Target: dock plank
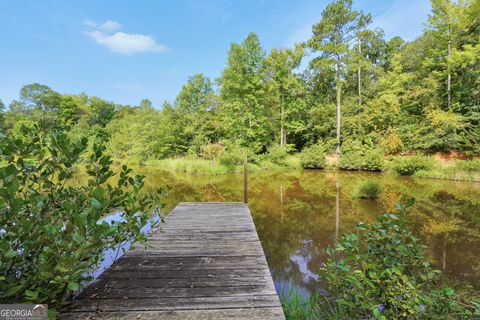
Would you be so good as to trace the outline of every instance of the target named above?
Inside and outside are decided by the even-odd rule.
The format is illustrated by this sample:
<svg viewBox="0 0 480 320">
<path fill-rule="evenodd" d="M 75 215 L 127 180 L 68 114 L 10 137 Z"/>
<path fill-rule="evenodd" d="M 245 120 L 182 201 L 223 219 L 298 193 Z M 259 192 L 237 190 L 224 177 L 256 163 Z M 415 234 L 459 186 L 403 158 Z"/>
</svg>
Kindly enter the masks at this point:
<svg viewBox="0 0 480 320">
<path fill-rule="evenodd" d="M 61 319 L 165 319 L 169 320 L 190 319 L 285 319 L 257 233 L 247 205 L 242 203 L 181 203 L 166 217 L 166 224 L 150 234 L 146 246 L 137 246 L 122 257 L 103 273 L 78 296 L 75 303 L 61 313 Z"/>
</svg>

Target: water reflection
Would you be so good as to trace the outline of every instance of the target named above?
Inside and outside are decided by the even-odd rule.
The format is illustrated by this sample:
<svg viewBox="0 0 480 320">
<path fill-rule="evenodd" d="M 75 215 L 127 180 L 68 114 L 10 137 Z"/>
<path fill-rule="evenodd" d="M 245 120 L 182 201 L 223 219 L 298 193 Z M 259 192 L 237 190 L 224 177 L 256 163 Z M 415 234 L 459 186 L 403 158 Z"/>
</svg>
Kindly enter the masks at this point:
<svg viewBox="0 0 480 320">
<path fill-rule="evenodd" d="M 101 260 L 101 262 L 93 272 L 89 275 L 92 279 L 92 281 L 96 279 L 130 248 L 132 243 L 130 241 L 126 241 L 121 243 L 115 248 L 108 249 L 103 252 L 103 257 Z M 100 224 L 104 222 L 111 224 L 114 222 L 121 222 L 126 219 L 122 216 L 122 212 L 115 212 L 101 219 L 96 223 Z M 158 223 L 160 219 L 158 216 L 155 216 L 141 228 L 141 233 L 146 233 L 150 231 L 152 227 Z"/>
<path fill-rule="evenodd" d="M 393 211 L 396 204 L 412 197 L 416 198 L 416 205 L 408 212 L 414 230 L 428 247 L 428 254 L 448 276 L 478 286 L 480 277 L 480 184 L 399 177 L 393 175 L 328 171 L 300 171 L 258 172 L 249 176 L 249 204 L 277 289 L 281 291 L 292 286 L 306 293 L 323 287 L 317 273 L 325 257 L 325 249 L 330 245 L 334 245 L 340 234 L 353 231 L 358 222 L 373 223 L 378 216 L 386 211 Z M 147 176 L 147 187 L 155 188 L 160 186 L 169 185 L 171 189 L 165 199 L 168 211 L 181 201 L 243 201 L 242 175 L 200 176 L 166 173 L 154 167 L 137 168 Z M 353 196 L 362 181 L 367 178 L 377 180 L 382 184 L 383 192 L 378 200 L 360 200 Z"/>
</svg>

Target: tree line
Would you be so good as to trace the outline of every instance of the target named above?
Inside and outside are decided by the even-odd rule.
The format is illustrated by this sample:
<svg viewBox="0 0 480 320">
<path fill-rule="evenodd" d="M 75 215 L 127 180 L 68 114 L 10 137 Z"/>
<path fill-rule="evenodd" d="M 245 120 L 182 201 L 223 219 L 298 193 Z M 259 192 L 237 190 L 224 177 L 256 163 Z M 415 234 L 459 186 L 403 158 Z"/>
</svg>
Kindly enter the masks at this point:
<svg viewBox="0 0 480 320">
<path fill-rule="evenodd" d="M 254 153 L 264 153 L 273 145 L 302 151 L 304 147 L 321 144 L 331 151 L 353 148 L 376 148 L 387 154 L 409 151 L 438 152 L 457 150 L 470 154 L 479 154 L 480 148 L 480 0 L 431 0 L 432 10 L 422 34 L 410 43 L 397 36 L 387 40 L 382 29 L 371 28 L 372 15 L 352 9 L 352 0 L 337 0 L 326 6 L 319 22 L 312 26 L 311 39 L 292 48 L 275 48 L 266 53 L 256 33 L 250 33 L 243 42 L 231 44 L 225 66 L 219 78 L 212 80 L 200 73 L 191 76 L 173 101 L 154 107 L 150 100 L 143 100 L 136 106 L 114 104 L 94 96 L 61 94 L 44 85 L 35 83 L 22 87 L 19 98 L 6 107 L 0 102 L 0 130 L 5 134 L 28 139 L 21 127 L 37 125 L 44 130 L 61 127 L 72 135 L 92 136 L 102 130 L 110 134 L 109 148 L 116 158 L 158 159 L 200 153 L 203 147 L 210 144 L 250 148 Z"/>
</svg>

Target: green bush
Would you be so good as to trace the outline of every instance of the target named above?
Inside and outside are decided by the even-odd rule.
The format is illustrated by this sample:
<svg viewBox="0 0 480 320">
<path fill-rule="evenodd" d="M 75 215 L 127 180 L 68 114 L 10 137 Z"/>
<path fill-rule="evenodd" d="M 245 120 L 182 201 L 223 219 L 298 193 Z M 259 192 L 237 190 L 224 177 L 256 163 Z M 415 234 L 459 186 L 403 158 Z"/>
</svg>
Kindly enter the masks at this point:
<svg viewBox="0 0 480 320">
<path fill-rule="evenodd" d="M 372 180 L 365 180 L 360 186 L 357 192 L 357 197 L 361 198 L 362 199 L 377 199 L 382 190 L 381 184 L 376 181 Z"/>
<path fill-rule="evenodd" d="M 219 162 L 222 165 L 228 168 L 234 168 L 235 166 L 242 165 L 243 163 L 243 150 L 240 148 L 229 148 L 220 155 Z"/>
<path fill-rule="evenodd" d="M 31 139 L 27 142 L 17 139 L 12 141 L 6 138 L 0 140 L 0 158 L 8 163 L 0 171 L 0 296 L 3 303 L 48 303 L 50 308 L 58 308 L 69 293 L 77 290 L 86 282 L 90 280 L 89 275 L 103 259 L 104 252 L 109 249 L 120 250 L 122 243 L 143 241 L 147 238 L 140 230 L 151 218 L 151 210 L 156 212 L 157 196 L 141 193 L 144 176 L 131 176 L 131 170 L 124 165 L 115 181 L 111 181 L 115 174 L 110 168 L 113 160 L 105 154 L 104 140 L 100 135 L 93 145 L 93 152 L 86 158 L 87 138 L 72 142 L 63 132 L 55 132 L 42 136 L 36 128 L 27 132 Z M 85 166 L 88 183 L 82 184 L 74 175 L 79 165 Z M 121 221 L 98 221 L 113 210 L 121 212 Z"/>
<path fill-rule="evenodd" d="M 439 271 L 432 269 L 424 254 L 424 250 L 418 239 L 409 229 L 402 210 L 400 216 L 393 214 L 385 214 L 379 218 L 378 223 L 373 225 L 358 224 L 356 234 L 343 235 L 335 249 L 327 248 L 328 259 L 321 270 L 321 277 L 326 281 L 328 289 L 339 307 L 348 314 L 348 319 L 469 319 L 480 315 L 480 304 L 464 300 L 455 294 L 454 290 L 450 288 L 440 289 L 436 287 Z"/>
<path fill-rule="evenodd" d="M 292 145 L 284 145 L 282 146 L 278 145 L 274 145 L 269 148 L 267 152 L 264 156 L 263 158 L 266 160 L 278 165 L 285 165 L 286 161 L 286 160 L 289 155 L 294 149 Z"/>
<path fill-rule="evenodd" d="M 223 153 L 225 148 L 224 148 L 223 144 L 219 143 L 210 143 L 201 147 L 201 156 L 203 159 L 210 160 L 215 160 L 219 158 L 222 154 Z"/>
<path fill-rule="evenodd" d="M 325 151 L 325 147 L 321 144 L 317 143 L 317 144 L 311 146 L 303 149 L 300 154 L 300 158 L 301 166 L 306 169 L 321 169 L 325 168 L 326 164 Z"/>
<path fill-rule="evenodd" d="M 353 142 L 346 142 L 342 147 L 339 163 L 338 164 L 340 169 L 347 170 L 381 171 L 384 169 L 384 153 L 382 149 L 367 145 Z"/>
<path fill-rule="evenodd" d="M 390 165 L 391 169 L 400 175 L 407 176 L 411 176 L 416 172 L 420 170 L 430 170 L 435 166 L 435 161 L 433 158 L 425 156 L 415 155 L 417 156 L 405 157 L 395 157 L 392 161 Z"/>
<path fill-rule="evenodd" d="M 466 172 L 471 173 L 480 173 L 480 159 L 474 159 L 470 160 L 460 160 L 455 163 L 455 169 Z"/>
</svg>

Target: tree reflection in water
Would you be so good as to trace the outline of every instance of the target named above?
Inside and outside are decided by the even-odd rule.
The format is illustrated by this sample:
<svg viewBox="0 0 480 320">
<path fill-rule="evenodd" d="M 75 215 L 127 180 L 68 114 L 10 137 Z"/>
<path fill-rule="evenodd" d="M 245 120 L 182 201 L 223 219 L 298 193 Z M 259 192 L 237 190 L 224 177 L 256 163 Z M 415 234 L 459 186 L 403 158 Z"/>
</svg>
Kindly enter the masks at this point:
<svg viewBox="0 0 480 320">
<path fill-rule="evenodd" d="M 429 249 L 429 255 L 448 276 L 478 286 L 480 282 L 480 196 L 480 184 L 437 180 L 419 179 L 383 174 L 352 172 L 292 170 L 288 171 L 267 171 L 252 173 L 249 178 L 249 205 L 278 291 L 293 286 L 306 294 L 323 287 L 317 273 L 325 257 L 325 249 L 330 245 L 334 245 L 341 234 L 351 232 L 359 222 L 371 223 L 385 211 L 393 212 L 396 204 L 412 197 L 416 199 L 416 203 L 408 212 L 412 227 Z M 218 176 L 196 176 L 163 172 L 155 167 L 137 168 L 148 176 L 147 186 L 156 187 L 169 184 L 170 191 L 165 199 L 168 211 L 181 201 L 243 201 L 243 186 L 241 173 Z M 378 200 L 361 200 L 354 197 L 357 188 L 366 178 L 378 180 L 382 185 L 383 190 Z"/>
</svg>

